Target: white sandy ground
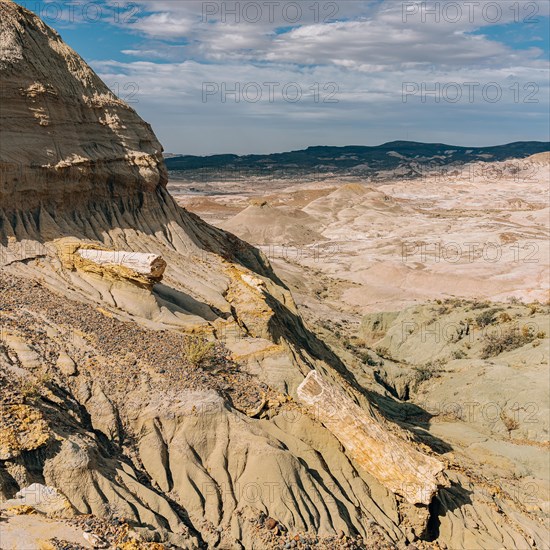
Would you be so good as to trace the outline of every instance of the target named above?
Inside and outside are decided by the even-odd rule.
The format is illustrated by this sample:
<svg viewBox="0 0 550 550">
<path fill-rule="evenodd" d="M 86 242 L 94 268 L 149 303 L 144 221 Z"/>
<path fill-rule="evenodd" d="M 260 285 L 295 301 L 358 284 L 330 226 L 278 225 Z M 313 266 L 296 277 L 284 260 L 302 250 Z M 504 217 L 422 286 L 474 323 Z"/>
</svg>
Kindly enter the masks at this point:
<svg viewBox="0 0 550 550">
<path fill-rule="evenodd" d="M 15 550 L 40 549 L 46 550 L 53 547 L 47 542 L 52 536 L 53 531 L 58 539 L 77 545 L 83 548 L 94 548 L 83 536 L 83 530 L 66 524 L 60 521 L 49 519 L 45 517 L 37 515 L 14 515 L 16 516 L 5 517 L 0 520 L 0 547 L 3 550 Z"/>
<path fill-rule="evenodd" d="M 296 263 L 306 270 L 315 269 L 332 278 L 350 283 L 340 287 L 340 295 L 332 297 L 348 310 L 357 313 L 397 309 L 428 299 L 451 297 L 480 298 L 498 301 L 514 296 L 525 301 L 547 301 L 549 297 L 549 234 L 550 212 L 548 194 L 550 167 L 542 154 L 525 161 L 526 170 L 518 177 L 507 163 L 490 164 L 488 169 L 462 170 L 457 177 L 444 179 L 439 175 L 406 181 L 391 181 L 377 187 L 368 182 L 363 185 L 341 181 L 338 188 L 308 182 L 302 186 L 295 181 L 284 190 L 278 181 L 275 190 L 252 180 L 246 194 L 239 183 L 239 194 L 203 197 L 177 196 L 180 203 L 252 243 L 261 246 L 276 266 L 284 270 Z M 258 195 L 268 204 L 258 206 Z"/>
</svg>

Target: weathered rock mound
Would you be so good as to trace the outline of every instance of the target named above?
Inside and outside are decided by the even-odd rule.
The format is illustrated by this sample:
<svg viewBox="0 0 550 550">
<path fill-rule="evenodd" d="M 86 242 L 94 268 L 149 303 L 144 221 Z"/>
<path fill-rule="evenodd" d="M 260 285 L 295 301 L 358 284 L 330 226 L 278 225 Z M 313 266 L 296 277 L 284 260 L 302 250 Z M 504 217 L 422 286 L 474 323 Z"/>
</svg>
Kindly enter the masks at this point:
<svg viewBox="0 0 550 550">
<path fill-rule="evenodd" d="M 0 199 L 4 208 L 33 207 L 46 203 L 62 205 L 81 204 L 92 199 L 97 200 L 135 195 L 139 192 L 150 192 L 166 185 L 167 178 L 162 156 L 162 148 L 151 129 L 131 108 L 113 94 L 101 80 L 61 38 L 35 15 L 11 2 L 1 1 L 0 6 L 0 70 L 2 74 L 2 85 L 0 92 L 2 138 L 0 150 L 0 169 L 2 173 Z"/>
<path fill-rule="evenodd" d="M 287 403 L 308 371 L 315 368 L 337 382 L 344 367 L 304 326 L 290 295 L 257 250 L 179 208 L 165 189 L 166 177 L 159 144 L 148 125 L 112 94 L 90 68 L 33 14 L 11 2 L 0 3 L 2 36 L 1 75 L 3 81 L 0 216 L 1 307 L 9 312 L 2 320 L 0 348 L 3 405 L 14 420 L 7 422 L 0 467 L 0 497 L 7 499 L 33 483 L 51 486 L 67 497 L 76 512 L 106 517 L 116 511 L 147 536 L 194 548 L 197 540 L 212 546 L 266 548 L 262 519 L 270 516 L 286 528 L 335 538 L 339 530 L 366 538 L 371 535 L 361 518 L 368 516 L 383 526 L 381 540 L 402 541 L 397 498 L 364 471 L 361 475 L 330 433 L 296 406 L 299 418 L 293 423 L 278 415 L 273 400 L 254 400 L 260 390 Z M 78 250 L 126 251 L 162 257 L 168 265 L 161 284 L 143 284 L 134 274 L 86 261 Z M 191 345 L 181 333 L 192 333 L 215 341 L 238 359 L 237 371 L 219 355 L 212 361 L 219 374 L 205 373 L 196 357 L 209 351 L 206 343 Z M 26 439 L 20 438 L 17 421 L 28 426 Z M 258 498 L 250 499 L 249 488 L 261 490 Z M 239 336 L 234 342 L 227 336 L 236 328 Z M 377 503 L 368 495 L 379 491 Z M 27 313 L 20 317 L 22 303 Z"/>
</svg>

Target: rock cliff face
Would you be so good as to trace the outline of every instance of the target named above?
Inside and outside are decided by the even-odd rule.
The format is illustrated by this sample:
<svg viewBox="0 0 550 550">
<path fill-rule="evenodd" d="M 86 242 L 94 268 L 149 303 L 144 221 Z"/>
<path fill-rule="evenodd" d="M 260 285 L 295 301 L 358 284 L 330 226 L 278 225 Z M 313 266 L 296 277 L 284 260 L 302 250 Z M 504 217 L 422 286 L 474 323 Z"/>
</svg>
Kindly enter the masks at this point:
<svg viewBox="0 0 550 550">
<path fill-rule="evenodd" d="M 2 128 L 1 155 L 3 178 L 0 196 L 4 207 L 35 207 L 45 202 L 62 206 L 118 197 L 134 196 L 140 192 L 150 192 L 165 186 L 167 179 L 162 156 L 162 148 L 149 126 L 127 105 L 117 98 L 77 54 L 62 41 L 59 35 L 36 17 L 8 2 L 0 2 L 0 68 L 2 72 L 1 105 Z"/>
<path fill-rule="evenodd" d="M 306 328 L 287 288 L 278 280 L 264 256 L 254 248 L 178 207 L 165 189 L 166 177 L 160 146 L 149 126 L 111 93 L 87 65 L 33 14 L 10 1 L 0 4 L 0 77 L 3 85 L 0 112 L 0 501 L 7 501 L 27 487 L 44 487 L 68 498 L 75 524 L 58 531 L 78 538 L 78 516 L 91 513 L 110 543 L 130 537 L 113 526 L 127 523 L 141 539 L 167 542 L 182 548 L 271 548 L 302 538 L 301 546 L 387 548 L 413 541 L 421 548 L 444 532 L 444 542 L 454 548 L 498 548 L 511 542 L 522 548 L 542 539 L 541 526 L 514 509 L 505 517 L 493 494 L 482 490 L 463 471 L 445 471 L 451 486 L 440 487 L 429 508 L 426 504 L 436 489 L 430 482 L 428 498 L 407 502 L 387 479 L 409 482 L 396 464 L 379 460 L 371 472 L 382 472 L 382 481 L 363 467 L 330 430 L 331 422 L 300 403 L 296 389 L 312 369 L 376 425 L 382 415 L 369 399 L 378 385 L 371 376 L 353 371 Z M 167 265 L 162 283 L 143 285 L 119 273 L 115 276 L 102 269 L 85 269 L 72 255 L 83 249 L 147 253 L 162 257 Z M 421 452 L 433 455 L 427 462 L 441 467 L 434 451 L 416 444 L 413 437 L 389 422 L 379 422 L 380 429 L 393 433 L 380 444 L 398 448 L 406 437 L 410 458 Z M 1 524 L 12 537 L 1 544 L 15 547 L 26 526 L 0 504 Z M 55 524 L 46 523 L 44 539 L 55 536 Z M 42 546 L 23 537 L 25 548 Z"/>
</svg>

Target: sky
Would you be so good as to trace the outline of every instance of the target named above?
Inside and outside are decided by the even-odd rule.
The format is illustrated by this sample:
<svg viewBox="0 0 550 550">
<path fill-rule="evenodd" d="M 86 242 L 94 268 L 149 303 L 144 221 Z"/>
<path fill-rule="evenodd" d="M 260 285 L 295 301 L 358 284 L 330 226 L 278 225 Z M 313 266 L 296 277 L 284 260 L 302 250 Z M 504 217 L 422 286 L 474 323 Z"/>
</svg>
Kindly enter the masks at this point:
<svg viewBox="0 0 550 550">
<path fill-rule="evenodd" d="M 287 0 L 219 1 L 172 0 L 77 0 L 73 1 L 29 0 L 17 2 L 36 13 L 82 56 L 116 94 L 130 104 L 152 126 L 167 152 L 203 155 L 221 153 L 266 153 L 294 150 L 316 145 L 375 145 L 394 140 L 441 142 L 453 145 L 484 146 L 526 140 L 549 140 L 549 64 L 550 0 L 337 0 Z"/>
</svg>

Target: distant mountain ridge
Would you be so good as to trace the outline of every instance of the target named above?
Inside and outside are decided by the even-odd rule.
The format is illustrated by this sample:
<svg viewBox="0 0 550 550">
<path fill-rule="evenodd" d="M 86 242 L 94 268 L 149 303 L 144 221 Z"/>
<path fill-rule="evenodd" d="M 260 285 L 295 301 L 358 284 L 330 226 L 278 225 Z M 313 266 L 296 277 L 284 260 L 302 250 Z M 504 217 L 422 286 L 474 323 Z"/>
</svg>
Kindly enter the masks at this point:
<svg viewBox="0 0 550 550">
<path fill-rule="evenodd" d="M 343 174 L 372 177 L 382 172 L 399 171 L 402 177 L 413 177 L 425 167 L 433 168 L 438 166 L 459 165 L 481 161 L 502 161 L 512 159 L 521 159 L 540 152 L 550 151 L 550 142 L 527 141 L 487 147 L 467 147 L 436 143 L 423 143 L 408 141 L 393 141 L 377 146 L 313 146 L 303 150 L 261 155 L 249 155 L 223 154 L 207 156 L 177 155 L 166 158 L 166 165 L 174 178 L 202 175 L 206 177 L 224 172 L 245 173 L 249 175 L 260 175 L 274 172 L 282 176 L 292 176 L 298 173 Z"/>
</svg>

